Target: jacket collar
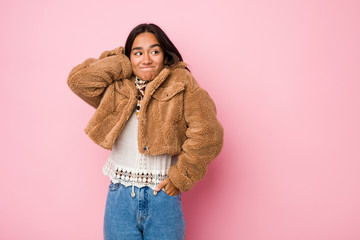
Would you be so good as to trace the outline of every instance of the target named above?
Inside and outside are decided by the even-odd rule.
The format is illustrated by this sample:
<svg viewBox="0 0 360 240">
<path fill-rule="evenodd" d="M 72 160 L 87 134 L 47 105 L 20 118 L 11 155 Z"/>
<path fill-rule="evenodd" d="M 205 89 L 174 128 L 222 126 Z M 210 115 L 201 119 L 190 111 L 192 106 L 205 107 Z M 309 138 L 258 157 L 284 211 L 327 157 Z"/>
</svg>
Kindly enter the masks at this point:
<svg viewBox="0 0 360 240">
<path fill-rule="evenodd" d="M 184 68 L 188 65 L 184 62 L 180 62 L 174 65 L 164 67 L 164 68 L 155 79 L 148 83 L 146 89 L 145 95 L 143 99 L 142 100 L 142 106 L 140 110 L 139 122 L 140 121 L 144 121 L 144 111 L 146 110 L 152 95 L 153 95 L 157 88 L 166 80 L 169 75 L 174 69 L 180 68 Z"/>
<path fill-rule="evenodd" d="M 150 98 L 154 93 L 157 88 L 166 80 L 169 75 L 174 69 L 181 68 L 186 68 L 187 64 L 184 62 L 179 62 L 179 63 L 169 66 L 165 66 L 163 70 L 159 73 L 160 74 L 147 84 L 145 98 Z"/>
<path fill-rule="evenodd" d="M 148 102 L 151 97 L 154 93 L 159 87 L 167 78 L 174 69 L 181 68 L 186 68 L 187 64 L 184 62 L 180 62 L 176 64 L 169 66 L 165 66 L 164 68 L 155 79 L 149 82 L 146 87 L 146 91 L 145 95 L 143 99 L 144 101 L 142 102 Z M 129 98 L 135 99 L 137 94 L 135 84 L 135 76 L 133 76 L 129 79 L 125 79 L 122 81 L 116 81 L 115 86 L 116 89 L 121 93 Z M 127 90 L 123 88 L 121 88 L 121 85 L 126 85 L 128 86 Z"/>
</svg>

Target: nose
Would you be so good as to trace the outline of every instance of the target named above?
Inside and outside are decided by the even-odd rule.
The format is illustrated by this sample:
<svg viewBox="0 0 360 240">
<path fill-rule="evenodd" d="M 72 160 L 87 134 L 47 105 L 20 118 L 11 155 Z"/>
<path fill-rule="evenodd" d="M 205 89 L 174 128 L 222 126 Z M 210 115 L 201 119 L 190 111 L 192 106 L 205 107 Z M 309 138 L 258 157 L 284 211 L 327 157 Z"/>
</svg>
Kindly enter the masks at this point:
<svg viewBox="0 0 360 240">
<path fill-rule="evenodd" d="M 143 63 L 146 64 L 150 64 L 151 62 L 151 58 L 149 54 L 144 54 Z"/>
</svg>

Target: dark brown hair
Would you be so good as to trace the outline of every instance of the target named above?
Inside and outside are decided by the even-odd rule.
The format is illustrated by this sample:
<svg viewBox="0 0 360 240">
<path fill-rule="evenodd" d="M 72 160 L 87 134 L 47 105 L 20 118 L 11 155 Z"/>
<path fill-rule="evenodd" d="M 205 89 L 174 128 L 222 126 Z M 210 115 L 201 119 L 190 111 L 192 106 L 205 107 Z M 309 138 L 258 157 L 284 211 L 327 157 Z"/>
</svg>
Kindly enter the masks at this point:
<svg viewBox="0 0 360 240">
<path fill-rule="evenodd" d="M 164 52 L 165 65 L 170 65 L 178 63 L 179 61 L 183 61 L 182 56 L 174 45 L 165 33 L 160 27 L 156 25 L 151 23 L 149 24 L 144 23 L 137 26 L 131 31 L 126 41 L 125 48 L 125 55 L 129 58 L 130 58 L 131 48 L 133 44 L 134 40 L 138 34 L 142 33 L 147 32 L 153 33 L 159 42 L 160 46 Z"/>
</svg>

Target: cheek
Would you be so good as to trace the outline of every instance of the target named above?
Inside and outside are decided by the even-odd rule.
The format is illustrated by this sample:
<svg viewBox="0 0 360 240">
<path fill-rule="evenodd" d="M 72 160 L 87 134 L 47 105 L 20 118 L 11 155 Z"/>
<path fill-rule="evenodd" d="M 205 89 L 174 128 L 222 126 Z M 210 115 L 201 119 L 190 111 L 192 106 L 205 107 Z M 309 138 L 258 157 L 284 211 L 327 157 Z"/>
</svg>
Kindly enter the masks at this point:
<svg viewBox="0 0 360 240">
<path fill-rule="evenodd" d="M 159 62 L 163 65 L 165 60 L 164 57 L 163 53 L 160 57 Z"/>
<path fill-rule="evenodd" d="M 159 67 L 159 68 L 163 68 L 164 66 L 164 57 L 160 57 L 157 59 L 157 63 Z"/>
<path fill-rule="evenodd" d="M 161 72 L 161 71 L 164 67 L 163 63 L 162 65 L 159 66 L 158 73 Z"/>
<path fill-rule="evenodd" d="M 133 70 L 135 69 L 136 71 L 137 65 L 136 61 L 131 60 L 131 66 Z"/>
</svg>

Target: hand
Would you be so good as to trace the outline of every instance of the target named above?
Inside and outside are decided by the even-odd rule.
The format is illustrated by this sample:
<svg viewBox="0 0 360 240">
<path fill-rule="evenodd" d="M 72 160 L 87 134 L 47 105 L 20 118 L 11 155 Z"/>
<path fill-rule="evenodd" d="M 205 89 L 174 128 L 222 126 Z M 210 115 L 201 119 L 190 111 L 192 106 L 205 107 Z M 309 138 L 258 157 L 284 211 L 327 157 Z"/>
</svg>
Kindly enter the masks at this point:
<svg viewBox="0 0 360 240">
<path fill-rule="evenodd" d="M 177 196 L 175 195 L 179 194 L 180 190 L 171 182 L 170 178 L 167 178 L 164 180 L 156 186 L 155 190 L 158 191 L 159 191 L 163 188 L 168 195 L 173 196 Z"/>
<path fill-rule="evenodd" d="M 118 55 L 125 54 L 125 49 L 122 47 L 118 47 L 112 50 L 107 50 L 103 52 L 100 56 L 100 59 L 107 57 L 114 56 L 114 55 Z"/>
</svg>

